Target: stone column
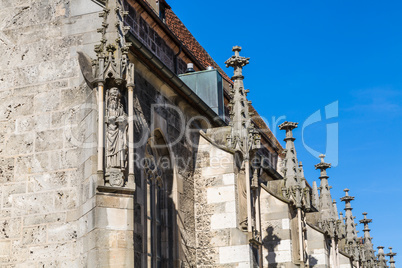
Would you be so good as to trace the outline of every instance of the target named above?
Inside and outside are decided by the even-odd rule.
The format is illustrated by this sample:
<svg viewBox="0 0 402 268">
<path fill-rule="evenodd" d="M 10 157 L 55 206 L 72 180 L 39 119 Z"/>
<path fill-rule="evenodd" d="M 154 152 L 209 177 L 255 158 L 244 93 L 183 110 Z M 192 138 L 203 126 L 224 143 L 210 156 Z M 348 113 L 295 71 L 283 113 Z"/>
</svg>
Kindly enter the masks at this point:
<svg viewBox="0 0 402 268">
<path fill-rule="evenodd" d="M 128 100 L 128 142 L 128 174 L 127 187 L 135 190 L 134 167 L 134 103 L 134 99 L 133 92 L 135 87 L 134 80 L 134 64 L 130 64 L 128 68 L 127 77 Z"/>
<path fill-rule="evenodd" d="M 98 182 L 98 186 L 100 185 L 104 185 L 104 83 L 99 81 L 98 86 L 98 161 L 97 166 Z"/>
<path fill-rule="evenodd" d="M 245 174 L 246 184 L 247 204 L 247 230 L 250 238 L 252 238 L 252 224 L 251 197 L 250 178 L 250 169 L 249 160 L 247 156 L 247 159 L 243 160 L 245 161 Z"/>
</svg>

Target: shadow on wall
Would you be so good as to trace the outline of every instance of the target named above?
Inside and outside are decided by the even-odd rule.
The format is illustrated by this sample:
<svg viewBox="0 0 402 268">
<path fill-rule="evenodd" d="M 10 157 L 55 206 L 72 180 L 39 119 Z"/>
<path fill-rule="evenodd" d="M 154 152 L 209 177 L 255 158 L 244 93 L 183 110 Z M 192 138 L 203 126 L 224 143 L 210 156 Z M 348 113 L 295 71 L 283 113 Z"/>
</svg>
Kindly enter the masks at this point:
<svg viewBox="0 0 402 268">
<path fill-rule="evenodd" d="M 318 260 L 314 257 L 310 255 L 309 256 L 309 267 L 314 267 L 318 264 Z"/>
<path fill-rule="evenodd" d="M 278 263 L 277 257 L 278 245 L 280 244 L 281 240 L 275 233 L 274 235 L 274 228 L 270 225 L 266 230 L 267 234 L 263 239 L 263 247 L 267 248 L 268 254 L 266 257 L 266 262 L 268 263 L 268 267 L 271 268 L 280 268 L 285 267 L 284 264 Z M 310 255 L 308 256 L 309 260 L 309 267 L 314 267 L 318 264 L 318 260 L 314 257 Z"/>
<path fill-rule="evenodd" d="M 277 258 L 276 253 L 277 247 L 280 243 L 281 239 L 275 234 L 274 233 L 274 228 L 270 225 L 266 230 L 267 234 L 263 239 L 263 247 L 267 248 L 268 254 L 266 257 L 266 260 L 268 264 L 268 267 L 273 268 L 280 268 L 281 266 L 277 263 L 276 256 Z"/>
</svg>

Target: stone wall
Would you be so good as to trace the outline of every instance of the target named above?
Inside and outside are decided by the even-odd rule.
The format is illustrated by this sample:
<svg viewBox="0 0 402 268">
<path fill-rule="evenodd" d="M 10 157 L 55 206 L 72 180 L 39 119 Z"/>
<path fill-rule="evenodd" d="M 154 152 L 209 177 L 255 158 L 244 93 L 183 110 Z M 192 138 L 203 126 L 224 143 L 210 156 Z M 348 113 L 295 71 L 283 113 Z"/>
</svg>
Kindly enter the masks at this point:
<svg viewBox="0 0 402 268">
<path fill-rule="evenodd" d="M 261 223 L 262 227 L 263 253 L 263 263 L 264 267 L 295 267 L 292 263 L 292 245 L 291 228 L 292 226 L 288 203 L 280 200 L 263 189 L 261 191 Z"/>
<path fill-rule="evenodd" d="M 215 146 L 202 136 L 199 143 L 196 172 L 194 178 L 195 200 L 196 235 L 197 257 L 197 266 L 202 267 L 253 267 L 252 253 L 247 238 L 247 234 L 240 230 L 238 216 L 237 174 L 235 174 L 234 165 L 234 155 Z"/>
<path fill-rule="evenodd" d="M 329 248 L 324 239 L 324 234 L 318 231 L 314 228 L 307 224 L 307 245 L 309 257 L 309 262 L 311 267 L 323 268 L 324 267 L 329 267 L 330 263 L 329 251 L 328 248 Z"/>
<path fill-rule="evenodd" d="M 90 144 L 96 137 L 92 103 L 96 103 L 93 91 L 84 84 L 81 76 L 76 53 L 79 50 L 92 54 L 93 46 L 99 37 L 96 32 L 100 7 L 91 1 L 33 0 L 12 1 L 2 0 L 0 4 L 0 50 L 4 52 L 0 60 L 0 191 L 1 200 L 0 223 L 1 267 L 15 267 L 82 267 L 87 256 L 78 254 L 82 251 L 82 239 L 88 228 L 75 215 L 80 206 L 95 192 L 91 179 L 92 156 L 94 151 Z"/>
<path fill-rule="evenodd" d="M 339 253 L 339 268 L 352 268 L 354 267 L 352 263 L 351 262 L 350 257 L 349 257 L 342 253 Z"/>
</svg>

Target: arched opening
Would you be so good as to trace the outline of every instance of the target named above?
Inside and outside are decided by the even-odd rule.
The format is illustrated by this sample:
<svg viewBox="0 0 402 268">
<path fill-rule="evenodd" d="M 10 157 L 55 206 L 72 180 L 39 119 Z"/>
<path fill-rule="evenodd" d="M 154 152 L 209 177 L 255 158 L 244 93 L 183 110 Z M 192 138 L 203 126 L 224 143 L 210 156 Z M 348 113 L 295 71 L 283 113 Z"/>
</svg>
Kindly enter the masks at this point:
<svg viewBox="0 0 402 268">
<path fill-rule="evenodd" d="M 163 136 L 159 130 L 155 130 L 153 134 L 148 141 L 145 150 L 144 168 L 145 178 L 144 186 L 145 194 L 145 227 L 146 259 L 147 267 L 174 267 L 174 263 L 177 244 L 176 227 L 176 218 L 175 205 L 172 198 L 173 180 L 173 166 L 167 145 Z"/>
</svg>

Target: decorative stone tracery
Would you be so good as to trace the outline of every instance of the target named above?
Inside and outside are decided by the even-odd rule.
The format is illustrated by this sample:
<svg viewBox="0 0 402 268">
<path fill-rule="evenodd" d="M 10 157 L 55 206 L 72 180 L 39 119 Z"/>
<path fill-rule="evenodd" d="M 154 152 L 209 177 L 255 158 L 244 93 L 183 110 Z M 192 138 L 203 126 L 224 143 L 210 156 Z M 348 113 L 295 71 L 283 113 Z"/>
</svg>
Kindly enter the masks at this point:
<svg viewBox="0 0 402 268">
<path fill-rule="evenodd" d="M 134 177 L 134 150 L 133 146 L 134 140 L 133 113 L 134 69 L 134 64 L 129 62 L 128 57 L 129 48 L 131 44 L 125 41 L 125 37 L 128 32 L 130 27 L 124 25 L 124 19 L 129 13 L 125 11 L 121 0 L 106 0 L 105 7 L 99 16 L 103 18 L 102 27 L 97 30 L 103 35 L 99 44 L 94 47 L 98 58 L 92 60 L 92 75 L 87 75 L 86 79 L 88 83 L 97 88 L 98 92 L 98 106 L 99 110 L 98 119 L 98 185 L 103 186 L 135 188 Z"/>
</svg>

